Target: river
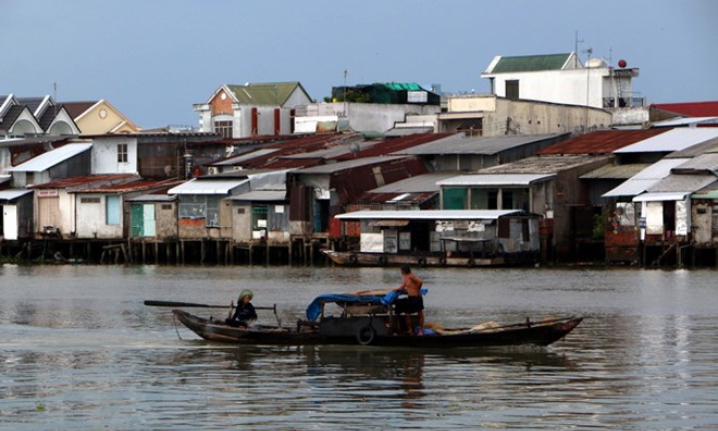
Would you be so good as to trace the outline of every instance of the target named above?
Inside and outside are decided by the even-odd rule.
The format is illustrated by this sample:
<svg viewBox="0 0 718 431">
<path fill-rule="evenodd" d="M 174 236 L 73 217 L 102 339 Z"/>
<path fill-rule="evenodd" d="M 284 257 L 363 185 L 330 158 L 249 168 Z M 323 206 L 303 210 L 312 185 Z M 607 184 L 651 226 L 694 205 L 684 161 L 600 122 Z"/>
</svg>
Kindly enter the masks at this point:
<svg viewBox="0 0 718 431">
<path fill-rule="evenodd" d="M 143 306 L 144 299 L 227 303 L 246 287 L 255 291 L 254 305 L 278 304 L 280 320 L 291 325 L 302 315 L 307 302 L 320 293 L 399 286 L 401 280 L 397 268 L 374 268 L 107 266 L 3 266 L 0 270 L 0 430 L 153 430 L 246 429 L 258 430 L 481 429 L 579 430 L 583 429 L 660 430 L 718 429 L 718 273 L 710 270 L 577 269 L 416 269 L 428 288 L 426 320 L 465 326 L 491 320 L 510 324 L 531 317 L 581 315 L 587 318 L 571 335 L 549 347 L 435 352 L 369 347 L 228 347 L 201 341 L 189 331 L 176 325 L 168 309 Z M 276 320 L 271 312 L 260 311 L 260 319 L 267 324 Z M 195 311 L 224 318 L 224 310 Z"/>
</svg>

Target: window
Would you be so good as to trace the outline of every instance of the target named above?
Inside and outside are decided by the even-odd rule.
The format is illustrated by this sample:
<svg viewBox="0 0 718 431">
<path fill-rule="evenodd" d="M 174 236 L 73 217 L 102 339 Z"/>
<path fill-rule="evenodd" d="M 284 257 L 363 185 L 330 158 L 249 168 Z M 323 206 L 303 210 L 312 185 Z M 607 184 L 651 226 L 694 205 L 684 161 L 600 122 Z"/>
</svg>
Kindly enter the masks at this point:
<svg viewBox="0 0 718 431">
<path fill-rule="evenodd" d="M 515 99 L 513 100 L 519 99 L 519 80 L 506 80 L 505 83 L 505 93 L 506 91 L 505 97 L 509 99 Z"/>
<path fill-rule="evenodd" d="M 214 121 L 214 132 L 221 135 L 224 138 L 233 138 L 233 121 Z"/>
<path fill-rule="evenodd" d="M 106 225 L 120 225 L 121 215 L 120 196 L 116 195 L 108 195 L 105 200 L 106 204 Z"/>
<path fill-rule="evenodd" d="M 121 143 L 117 145 L 117 159 L 118 163 L 127 163 L 128 161 L 128 144 L 124 143 Z"/>
</svg>

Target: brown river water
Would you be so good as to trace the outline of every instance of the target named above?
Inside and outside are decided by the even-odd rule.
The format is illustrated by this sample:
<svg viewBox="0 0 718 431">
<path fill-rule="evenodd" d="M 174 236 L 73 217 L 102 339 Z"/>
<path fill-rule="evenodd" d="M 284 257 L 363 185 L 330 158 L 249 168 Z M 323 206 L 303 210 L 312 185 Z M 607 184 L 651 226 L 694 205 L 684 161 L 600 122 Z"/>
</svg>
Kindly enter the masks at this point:
<svg viewBox="0 0 718 431">
<path fill-rule="evenodd" d="M 547 348 L 514 348 L 487 350 L 429 351 L 359 347 L 232 347 L 204 342 L 174 322 L 168 309 L 143 306 L 143 300 L 151 299 L 228 304 L 244 287 L 255 291 L 254 305 L 277 304 L 282 323 L 293 324 L 316 294 L 391 287 L 401 284 L 397 268 L 266 267 L 82 266 L 26 266 L 0 265 L 0 430 L 165 430 L 248 429 L 256 430 L 393 429 L 432 430 L 470 429 L 587 430 L 718 430 L 718 272 L 709 270 L 575 269 L 415 269 L 428 287 L 426 320 L 450 326 L 469 326 L 489 320 L 510 324 L 532 317 L 581 315 L 587 318 L 571 335 Z M 225 310 L 195 310 L 199 314 L 225 318 Z M 274 323 L 272 312 L 259 312 L 262 323 Z"/>
</svg>

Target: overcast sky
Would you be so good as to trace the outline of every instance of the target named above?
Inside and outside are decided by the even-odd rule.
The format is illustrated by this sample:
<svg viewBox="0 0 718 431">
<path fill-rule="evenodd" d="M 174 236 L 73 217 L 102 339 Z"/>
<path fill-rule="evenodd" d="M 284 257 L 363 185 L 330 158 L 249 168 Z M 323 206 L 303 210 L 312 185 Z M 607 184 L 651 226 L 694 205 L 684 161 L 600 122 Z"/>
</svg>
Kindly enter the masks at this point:
<svg viewBox="0 0 718 431">
<path fill-rule="evenodd" d="M 578 31 L 580 57 L 585 60 L 585 50 L 592 47 L 592 57 L 611 58 L 613 66 L 621 59 L 641 70 L 633 88 L 652 103 L 718 100 L 718 0 L 494 0 L 439 1 L 403 0 L 284 1 L 196 0 L 0 0 L 0 93 L 26 97 L 53 94 L 53 83 L 57 83 L 57 100 L 66 101 L 107 99 L 141 127 L 151 128 L 169 125 L 199 125 L 191 105 L 205 102 L 220 85 L 254 82 L 300 81 L 313 99 L 320 101 L 336 86 L 343 85 L 345 68 L 349 85 L 378 82 L 416 82 L 423 85 L 440 84 L 444 92 L 488 92 L 488 81 L 479 77 L 495 55 L 528 55 L 573 52 Z"/>
</svg>

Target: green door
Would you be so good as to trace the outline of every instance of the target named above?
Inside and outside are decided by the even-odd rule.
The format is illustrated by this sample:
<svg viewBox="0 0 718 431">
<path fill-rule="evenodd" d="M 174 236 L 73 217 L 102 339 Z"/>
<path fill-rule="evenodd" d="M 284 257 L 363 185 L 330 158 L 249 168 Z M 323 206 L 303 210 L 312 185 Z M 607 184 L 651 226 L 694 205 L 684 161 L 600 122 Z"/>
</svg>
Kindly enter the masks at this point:
<svg viewBox="0 0 718 431">
<path fill-rule="evenodd" d="M 143 233 L 144 218 L 143 211 L 143 204 L 131 204 L 131 223 L 132 221 L 131 230 L 131 237 L 141 237 Z"/>
</svg>

